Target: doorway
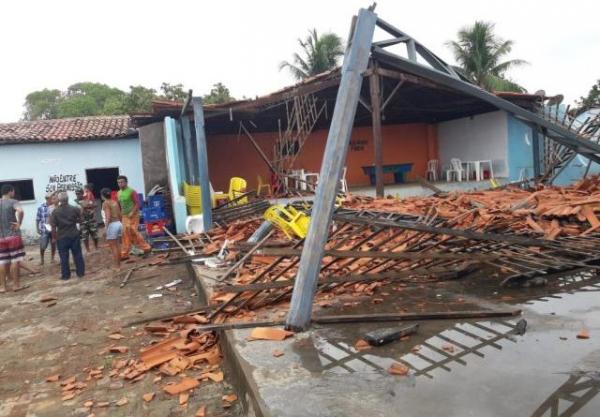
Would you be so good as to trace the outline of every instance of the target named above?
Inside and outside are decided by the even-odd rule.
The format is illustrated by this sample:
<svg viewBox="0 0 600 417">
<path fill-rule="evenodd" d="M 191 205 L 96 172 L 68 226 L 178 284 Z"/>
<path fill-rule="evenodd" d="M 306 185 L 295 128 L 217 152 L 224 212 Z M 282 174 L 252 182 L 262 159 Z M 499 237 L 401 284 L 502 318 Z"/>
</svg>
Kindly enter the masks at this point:
<svg viewBox="0 0 600 417">
<path fill-rule="evenodd" d="M 100 198 L 100 190 L 104 188 L 108 188 L 114 191 L 118 190 L 117 182 L 117 178 L 119 175 L 119 168 L 117 167 L 115 168 L 106 168 L 86 169 L 86 177 L 87 183 L 91 183 L 93 186 L 93 191 L 96 198 Z"/>
<path fill-rule="evenodd" d="M 104 168 L 86 169 L 86 180 L 88 184 L 92 184 L 92 190 L 96 199 L 97 204 L 96 213 L 96 221 L 101 224 L 101 200 L 100 191 L 104 188 L 108 188 L 114 191 L 118 191 L 117 178 L 119 175 L 119 167 L 113 168 Z"/>
</svg>

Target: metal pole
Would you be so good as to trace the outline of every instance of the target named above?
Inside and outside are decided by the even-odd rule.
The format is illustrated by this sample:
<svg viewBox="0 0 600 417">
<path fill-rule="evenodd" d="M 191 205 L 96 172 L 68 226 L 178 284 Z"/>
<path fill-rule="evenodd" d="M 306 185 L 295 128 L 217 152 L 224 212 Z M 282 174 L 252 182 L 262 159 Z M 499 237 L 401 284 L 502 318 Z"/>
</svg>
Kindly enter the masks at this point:
<svg viewBox="0 0 600 417">
<path fill-rule="evenodd" d="M 383 164 L 382 141 L 381 118 L 381 102 L 380 77 L 377 64 L 373 63 L 372 72 L 369 78 L 369 84 L 370 88 L 372 124 L 374 149 L 375 176 L 376 180 L 376 196 L 380 198 L 384 197 Z"/>
<path fill-rule="evenodd" d="M 212 203 L 209 178 L 208 165 L 208 155 L 205 131 L 204 128 L 204 116 L 202 104 L 202 99 L 199 97 L 193 97 L 192 102 L 194 114 L 194 121 L 196 137 L 196 142 L 198 155 L 199 181 L 201 189 L 201 198 L 203 217 L 204 231 L 208 231 L 212 226 Z"/>
<path fill-rule="evenodd" d="M 341 79 L 324 155 L 309 229 L 305 242 L 295 283 L 286 327 L 298 331 L 306 330 L 310 324 L 313 299 L 317 284 L 322 259 L 331 221 L 338 184 L 346 157 L 363 79 L 363 73 L 367 68 L 377 15 L 370 10 L 360 9 L 352 39 L 345 53 Z"/>
</svg>

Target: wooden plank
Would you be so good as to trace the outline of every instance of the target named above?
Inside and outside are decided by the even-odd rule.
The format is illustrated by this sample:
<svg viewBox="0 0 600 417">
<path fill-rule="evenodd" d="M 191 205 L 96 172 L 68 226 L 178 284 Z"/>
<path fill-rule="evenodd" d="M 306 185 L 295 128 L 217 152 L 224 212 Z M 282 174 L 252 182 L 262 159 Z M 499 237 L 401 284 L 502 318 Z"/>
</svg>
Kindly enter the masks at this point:
<svg viewBox="0 0 600 417">
<path fill-rule="evenodd" d="M 358 323 L 381 322 L 411 321 L 428 320 L 449 320 L 472 319 L 519 316 L 522 311 L 520 310 L 483 310 L 479 311 L 438 312 L 422 313 L 381 313 L 329 316 L 312 317 L 312 323 L 321 324 Z M 196 329 L 200 332 L 222 330 L 241 329 L 261 327 L 270 327 L 284 325 L 284 321 L 275 320 L 273 321 L 249 322 L 234 322 L 204 325 L 197 326 Z"/>
<path fill-rule="evenodd" d="M 198 156 L 199 178 L 201 193 L 201 198 L 203 219 L 204 231 L 209 231 L 212 226 L 212 200 L 210 191 L 210 187 L 208 167 L 208 153 L 206 141 L 206 137 L 204 127 L 204 114 L 201 97 L 192 97 L 192 103 L 194 114 L 194 121 L 196 137 L 197 152 Z"/>
<path fill-rule="evenodd" d="M 373 74 L 369 76 L 372 123 L 374 150 L 375 180 L 376 178 L 376 196 L 380 198 L 384 198 L 383 165 L 382 136 L 381 121 L 381 95 L 380 86 L 381 78 L 377 72 L 377 67 L 376 63 L 373 65 L 374 69 Z"/>
<path fill-rule="evenodd" d="M 446 268 L 415 268 L 411 270 L 366 274 L 352 274 L 337 276 L 328 276 L 318 281 L 316 285 L 324 285 L 357 282 L 368 282 L 385 280 L 396 281 L 401 281 L 416 275 L 428 274 L 436 274 L 436 279 L 441 280 L 457 279 L 462 275 L 470 272 L 473 270 L 468 268 L 460 270 L 449 270 Z M 215 288 L 217 291 L 229 293 L 240 293 L 248 291 L 260 291 L 272 289 L 285 288 L 294 286 L 295 280 L 276 280 L 278 281 L 242 285 L 220 286 Z M 423 286 L 423 281 L 418 284 Z"/>
<path fill-rule="evenodd" d="M 399 260 L 403 259 L 410 260 L 435 259 L 460 260 L 473 260 L 473 254 L 459 253 L 427 252 L 392 252 L 370 251 L 334 250 L 325 250 L 324 256 L 330 256 L 338 258 L 375 258 L 394 259 Z M 267 256 L 300 256 L 303 251 L 299 249 L 272 247 L 260 249 L 257 253 Z M 487 260 L 491 261 L 499 258 L 499 256 L 491 254 L 477 254 L 477 260 Z"/>
<path fill-rule="evenodd" d="M 325 150 L 308 233 L 298 271 L 286 325 L 290 329 L 297 331 L 305 330 L 310 324 L 313 300 L 325 244 L 328 236 L 337 191 L 348 148 L 363 79 L 362 74 L 367 67 L 377 16 L 369 10 L 360 9 L 356 23 L 356 27 L 345 54 L 341 78 Z"/>
</svg>

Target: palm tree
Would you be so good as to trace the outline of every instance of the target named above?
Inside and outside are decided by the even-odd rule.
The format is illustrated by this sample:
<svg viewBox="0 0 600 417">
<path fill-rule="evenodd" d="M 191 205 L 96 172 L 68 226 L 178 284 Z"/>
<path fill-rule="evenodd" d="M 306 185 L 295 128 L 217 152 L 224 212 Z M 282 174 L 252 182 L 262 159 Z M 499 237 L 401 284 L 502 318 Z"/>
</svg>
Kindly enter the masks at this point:
<svg viewBox="0 0 600 417">
<path fill-rule="evenodd" d="M 301 47 L 303 56 L 297 53 L 293 53 L 293 64 L 287 61 L 280 62 L 279 70 L 287 68 L 297 80 L 301 80 L 334 68 L 338 65 L 338 58 L 344 54 L 341 38 L 337 35 L 333 33 L 326 33 L 319 37 L 316 29 L 311 29 L 305 40 L 297 39 Z"/>
<path fill-rule="evenodd" d="M 513 59 L 502 62 L 503 58 L 511 52 L 514 42 L 510 40 L 503 40 L 494 34 L 494 24 L 490 22 L 476 21 L 473 26 L 462 28 L 458 33 L 458 41 L 450 41 L 446 44 L 452 49 L 456 60 L 461 65 L 461 70 L 479 86 L 489 91 L 508 91 L 525 92 L 526 90 L 515 82 L 506 77 L 506 73 L 510 68 L 526 64 L 525 60 Z"/>
</svg>

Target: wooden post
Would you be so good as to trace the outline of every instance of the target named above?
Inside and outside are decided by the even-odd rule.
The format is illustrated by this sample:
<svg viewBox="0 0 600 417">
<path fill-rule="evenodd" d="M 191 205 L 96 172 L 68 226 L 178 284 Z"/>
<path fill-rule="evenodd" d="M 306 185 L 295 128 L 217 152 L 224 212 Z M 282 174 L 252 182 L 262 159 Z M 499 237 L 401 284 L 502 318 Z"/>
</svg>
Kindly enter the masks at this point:
<svg viewBox="0 0 600 417">
<path fill-rule="evenodd" d="M 204 117 L 201 97 L 193 97 L 192 102 L 194 114 L 194 121 L 196 137 L 196 141 L 198 156 L 199 178 L 203 218 L 204 230 L 207 231 L 212 227 L 212 200 L 210 190 L 210 186 L 208 168 L 208 155 L 204 125 Z"/>
<path fill-rule="evenodd" d="M 539 136 L 540 138 L 538 127 L 534 125 L 530 125 L 531 130 L 532 134 L 532 144 L 533 166 L 533 175 L 535 179 L 540 176 L 542 171 L 541 167 L 542 163 L 540 156 L 540 143 Z"/>
<path fill-rule="evenodd" d="M 324 154 L 309 228 L 302 254 L 292 296 L 290 308 L 286 323 L 287 328 L 297 331 L 305 330 L 310 325 L 313 301 L 325 245 L 328 235 L 338 186 L 346 157 L 363 79 L 363 73 L 367 68 L 377 15 L 370 10 L 360 9 L 352 38 L 344 56 L 341 78 Z"/>
<path fill-rule="evenodd" d="M 193 185 L 198 185 L 198 174 L 195 169 L 196 163 L 195 165 L 194 147 L 192 142 L 192 138 L 190 126 L 190 121 L 188 116 L 183 116 L 180 118 L 180 122 L 182 130 L 183 152 L 184 152 L 185 168 L 188 184 Z"/>
<path fill-rule="evenodd" d="M 376 63 L 373 63 L 372 72 L 369 78 L 370 93 L 371 101 L 372 127 L 373 131 L 374 151 L 375 174 L 376 182 L 376 196 L 380 198 L 384 197 L 383 164 L 382 142 L 381 119 L 381 98 L 380 83 L 381 77 L 378 72 L 378 67 Z"/>
</svg>

